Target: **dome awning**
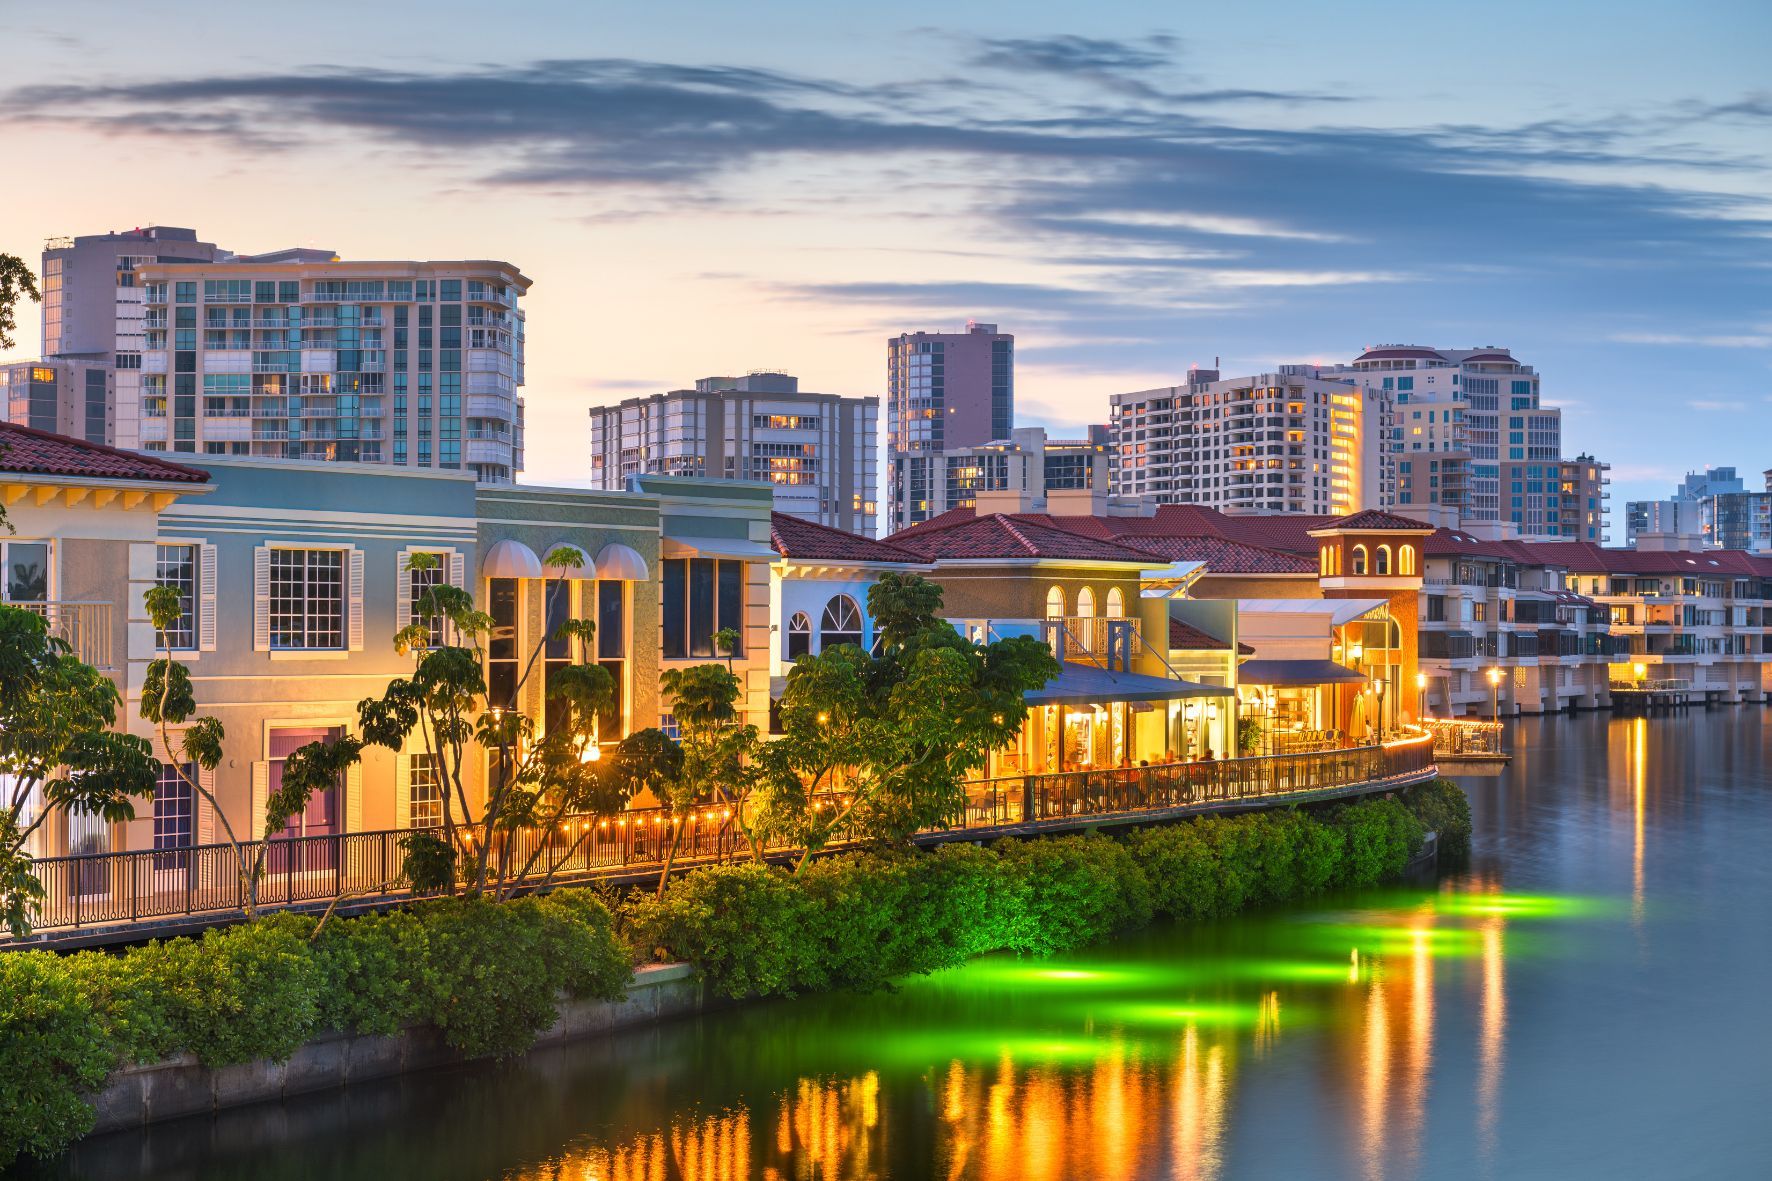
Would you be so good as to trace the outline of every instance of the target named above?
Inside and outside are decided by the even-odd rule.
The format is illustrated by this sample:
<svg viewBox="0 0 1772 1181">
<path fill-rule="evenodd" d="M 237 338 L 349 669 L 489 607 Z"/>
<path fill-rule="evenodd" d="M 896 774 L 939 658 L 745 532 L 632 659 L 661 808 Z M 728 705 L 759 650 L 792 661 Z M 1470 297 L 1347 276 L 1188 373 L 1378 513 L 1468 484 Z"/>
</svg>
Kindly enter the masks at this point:
<svg viewBox="0 0 1772 1181">
<path fill-rule="evenodd" d="M 509 538 L 498 541 L 488 548 L 481 562 L 481 576 L 488 578 L 540 578 L 544 575 L 541 562 L 533 550 L 522 543 Z"/>
<path fill-rule="evenodd" d="M 621 543 L 611 543 L 604 546 L 597 555 L 596 566 L 601 578 L 616 580 L 640 582 L 648 581 L 650 577 L 649 568 L 644 558 L 633 548 Z"/>
<path fill-rule="evenodd" d="M 544 549 L 543 558 L 547 564 L 544 576 L 549 578 L 575 580 L 593 580 L 599 577 L 598 567 L 586 550 L 575 544 L 564 542 L 555 542 Z M 556 555 L 569 557 L 567 563 L 559 564 L 550 562 Z"/>
</svg>

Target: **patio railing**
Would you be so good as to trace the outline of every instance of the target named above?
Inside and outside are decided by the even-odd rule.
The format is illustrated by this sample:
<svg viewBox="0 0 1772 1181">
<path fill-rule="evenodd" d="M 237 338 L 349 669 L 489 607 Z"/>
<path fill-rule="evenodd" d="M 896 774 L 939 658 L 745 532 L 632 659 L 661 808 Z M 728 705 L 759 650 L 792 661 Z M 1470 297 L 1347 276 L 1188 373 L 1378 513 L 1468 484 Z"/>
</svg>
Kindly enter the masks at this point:
<svg viewBox="0 0 1772 1181">
<path fill-rule="evenodd" d="M 1502 754 L 1503 724 L 1493 721 L 1470 719 L 1449 719 L 1430 718 L 1421 720 L 1420 725 L 1433 736 L 1435 757 L 1448 758 L 1477 755 L 1490 756 Z"/>
<path fill-rule="evenodd" d="M 1397 787 L 1426 779 L 1435 773 L 1433 743 L 1426 734 L 1382 745 L 1289 755 L 995 778 L 969 783 L 964 811 L 945 828 L 924 831 L 921 840 L 941 840 L 944 834 L 1061 829 L 1095 817 L 1123 819 L 1210 811 L 1240 802 L 1331 795 L 1353 788 Z M 118 927 L 127 939 L 129 924 L 238 913 L 246 898 L 233 851 L 226 844 L 42 858 L 33 866 L 46 891 L 33 924 L 49 936 L 95 927 Z M 534 885 L 550 874 L 555 882 L 660 871 L 675 823 L 684 829 L 673 862 L 685 867 L 749 854 L 728 808 L 709 808 L 675 822 L 664 809 L 635 810 L 609 818 L 576 818 L 551 830 L 521 830 L 502 838 L 494 856 L 515 871 L 534 859 L 527 881 Z M 257 894 L 262 909 L 322 903 L 344 895 L 368 899 L 400 896 L 401 840 L 412 830 L 386 830 L 272 840 Z M 243 846 L 249 859 L 256 855 L 258 842 Z"/>
</svg>

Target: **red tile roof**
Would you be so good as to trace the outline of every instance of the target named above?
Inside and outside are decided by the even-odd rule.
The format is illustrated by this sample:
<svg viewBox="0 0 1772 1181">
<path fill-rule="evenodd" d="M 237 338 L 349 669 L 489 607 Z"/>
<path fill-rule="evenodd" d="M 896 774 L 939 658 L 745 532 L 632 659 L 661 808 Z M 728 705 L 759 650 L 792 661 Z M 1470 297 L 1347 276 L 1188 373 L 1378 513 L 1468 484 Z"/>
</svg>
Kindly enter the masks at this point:
<svg viewBox="0 0 1772 1181">
<path fill-rule="evenodd" d="M 211 476 L 207 471 L 136 453 L 10 423 L 0 423 L 0 471 L 80 478 L 196 484 L 207 483 Z"/>
<path fill-rule="evenodd" d="M 1321 529 L 1358 530 L 1363 531 L 1407 530 L 1419 532 L 1432 530 L 1436 528 L 1420 520 L 1377 509 L 1368 509 L 1331 520 Z"/>
<path fill-rule="evenodd" d="M 1228 651 L 1231 647 L 1230 642 L 1213 636 L 1187 623 L 1171 618 L 1169 622 L 1169 646 L 1171 650 L 1196 651 Z M 1237 646 L 1238 655 L 1254 655 L 1255 649 L 1240 642 Z"/>
<path fill-rule="evenodd" d="M 776 552 L 785 557 L 799 560 L 840 562 L 922 564 L 926 560 L 909 549 L 884 541 L 869 538 L 775 511 L 771 518 L 771 543 Z"/>
<path fill-rule="evenodd" d="M 1142 535 L 1135 539 L 1141 549 L 1151 550 L 1174 562 L 1204 561 L 1210 573 L 1229 574 L 1317 574 L 1318 564 L 1314 561 L 1293 553 L 1215 537 L 1178 537 Z"/>
<path fill-rule="evenodd" d="M 1516 543 L 1532 560 L 1565 567 L 1574 573 L 1603 573 L 1625 575 L 1658 575 L 1702 577 L 1772 577 L 1772 556 L 1752 554 L 1735 550 L 1666 551 L 1603 548 L 1592 542 Z"/>
<path fill-rule="evenodd" d="M 959 516 L 963 510 L 953 510 L 938 517 L 890 536 L 886 541 L 931 559 L 1048 559 L 1120 562 L 1149 566 L 1162 560 L 1160 556 L 1146 550 L 1057 527 L 1039 516 L 998 514 Z"/>
</svg>

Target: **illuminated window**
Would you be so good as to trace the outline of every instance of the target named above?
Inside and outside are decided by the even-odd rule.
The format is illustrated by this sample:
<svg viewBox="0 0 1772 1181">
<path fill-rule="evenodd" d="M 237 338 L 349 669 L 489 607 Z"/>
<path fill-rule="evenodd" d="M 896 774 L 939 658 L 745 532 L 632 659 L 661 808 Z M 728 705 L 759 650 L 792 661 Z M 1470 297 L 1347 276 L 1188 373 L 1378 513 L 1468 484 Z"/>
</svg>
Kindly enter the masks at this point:
<svg viewBox="0 0 1772 1181">
<path fill-rule="evenodd" d="M 1107 618 L 1121 618 L 1124 614 L 1124 599 L 1122 591 L 1117 587 L 1111 587 L 1106 594 L 1105 613 Z"/>
<path fill-rule="evenodd" d="M 1064 593 L 1061 587 L 1055 585 L 1049 588 L 1046 597 L 1046 617 L 1050 619 L 1061 618 L 1065 615 L 1065 600 Z"/>
<path fill-rule="evenodd" d="M 1092 618 L 1095 614 L 1095 596 L 1091 588 L 1085 587 L 1078 591 L 1076 615 L 1081 618 Z"/>
<path fill-rule="evenodd" d="M 1377 548 L 1374 572 L 1377 575 L 1387 575 L 1391 573 L 1391 548 L 1387 545 L 1382 545 Z"/>
<path fill-rule="evenodd" d="M 1366 575 L 1368 565 L 1368 552 L 1365 545 L 1360 544 L 1353 547 L 1352 556 L 1352 568 L 1351 573 L 1356 576 Z"/>
</svg>

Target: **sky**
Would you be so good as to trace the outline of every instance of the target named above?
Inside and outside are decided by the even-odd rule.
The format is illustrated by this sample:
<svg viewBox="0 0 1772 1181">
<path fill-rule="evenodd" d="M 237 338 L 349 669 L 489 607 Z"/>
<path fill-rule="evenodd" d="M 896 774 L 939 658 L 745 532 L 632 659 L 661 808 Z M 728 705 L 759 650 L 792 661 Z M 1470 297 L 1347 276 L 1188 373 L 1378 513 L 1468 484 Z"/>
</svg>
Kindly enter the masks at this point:
<svg viewBox="0 0 1772 1181">
<path fill-rule="evenodd" d="M 230 6 L 166 0 L 146 19 L 116 3 L 0 1 L 0 139 L 13 166 L 0 199 L 0 249 L 35 262 L 46 237 L 175 224 L 241 253 L 317 245 L 349 258 L 501 258 L 528 274 L 527 481 L 583 483 L 588 470 L 588 406 L 753 369 L 787 369 L 810 390 L 885 396 L 885 337 L 988 320 L 1017 335 L 1017 422 L 1069 432 L 1104 418 L 1109 394 L 1179 382 L 1193 363 L 1248 374 L 1282 363 L 1347 361 L 1369 344 L 1505 345 L 1542 374 L 1545 401 L 1565 407 L 1564 446 L 1611 462 L 1617 540 L 1624 499 L 1667 495 L 1686 469 L 1735 464 L 1754 488 L 1772 453 L 1772 6 L 1756 0 L 1417 3 L 900 3 L 868 7 L 814 2 L 332 3 Z M 34 355 L 39 320 L 25 307 L 15 357 Z"/>
</svg>

